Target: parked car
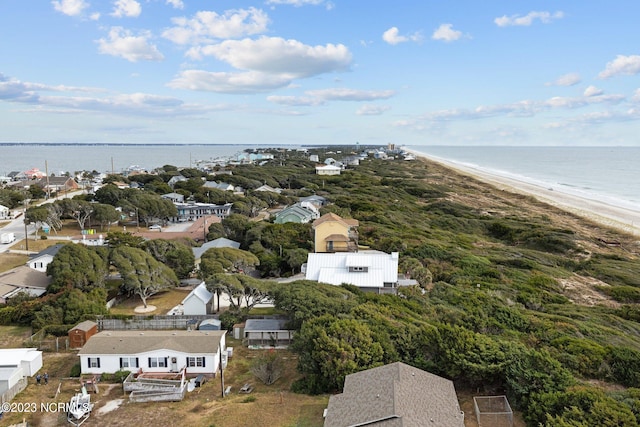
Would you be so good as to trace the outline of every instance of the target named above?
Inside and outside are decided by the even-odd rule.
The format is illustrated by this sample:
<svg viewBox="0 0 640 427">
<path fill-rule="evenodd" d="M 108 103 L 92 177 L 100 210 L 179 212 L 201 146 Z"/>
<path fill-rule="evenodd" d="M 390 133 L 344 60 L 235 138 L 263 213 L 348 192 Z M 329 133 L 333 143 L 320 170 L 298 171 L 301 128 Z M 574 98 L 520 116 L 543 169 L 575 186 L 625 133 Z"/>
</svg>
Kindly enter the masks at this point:
<svg viewBox="0 0 640 427">
<path fill-rule="evenodd" d="M 157 224 L 153 224 L 153 225 L 148 226 L 149 230 L 153 231 L 157 230 L 158 231 L 162 231 L 162 227 L 161 226 Z"/>
</svg>

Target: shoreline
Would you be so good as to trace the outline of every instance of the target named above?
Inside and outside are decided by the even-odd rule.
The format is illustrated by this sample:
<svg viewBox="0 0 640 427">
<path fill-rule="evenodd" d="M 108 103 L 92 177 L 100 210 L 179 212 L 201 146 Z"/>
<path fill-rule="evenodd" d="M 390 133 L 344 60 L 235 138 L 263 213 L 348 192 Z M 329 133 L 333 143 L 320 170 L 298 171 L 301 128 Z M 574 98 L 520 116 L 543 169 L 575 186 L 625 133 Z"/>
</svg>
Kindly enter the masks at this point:
<svg viewBox="0 0 640 427">
<path fill-rule="evenodd" d="M 636 210 L 614 205 L 564 192 L 555 188 L 548 188 L 538 185 L 466 165 L 412 150 L 406 150 L 417 157 L 423 159 L 440 164 L 461 174 L 469 176 L 491 185 L 499 189 L 530 196 L 555 207 L 605 226 L 636 236 L 640 236 L 640 210 Z"/>
</svg>

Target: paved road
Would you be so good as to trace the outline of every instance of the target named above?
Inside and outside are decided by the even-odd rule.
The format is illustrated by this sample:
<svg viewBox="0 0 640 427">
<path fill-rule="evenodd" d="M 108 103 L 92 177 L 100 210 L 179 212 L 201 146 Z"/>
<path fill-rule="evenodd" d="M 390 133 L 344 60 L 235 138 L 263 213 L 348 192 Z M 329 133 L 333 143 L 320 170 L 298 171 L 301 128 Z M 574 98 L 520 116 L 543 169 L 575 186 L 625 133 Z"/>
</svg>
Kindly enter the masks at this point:
<svg viewBox="0 0 640 427">
<path fill-rule="evenodd" d="M 13 220 L 0 229 L 0 234 L 14 232 L 16 240 L 9 244 L 0 244 L 0 253 L 6 252 L 12 247 L 17 244 L 25 238 L 25 227 L 22 214 L 19 217 Z M 35 231 L 34 225 L 27 225 L 27 232 L 31 233 Z M 23 246 L 25 244 L 20 242 L 19 246 Z"/>
<path fill-rule="evenodd" d="M 22 242 L 25 238 L 24 211 L 17 211 L 19 217 L 13 220 L 1 228 L 0 229 L 0 234 L 14 232 L 16 240 L 10 244 L 0 244 L 0 253 L 4 253 L 13 247 L 13 249 L 24 249 L 24 242 Z M 26 227 L 28 236 L 36 232 L 35 225 L 31 224 Z M 37 204 L 40 205 L 48 203 L 52 203 L 59 199 L 55 198 L 51 198 Z M 82 194 L 82 191 L 70 192 L 64 196 L 70 198 L 78 194 Z M 18 244 L 18 246 L 14 245 Z"/>
</svg>

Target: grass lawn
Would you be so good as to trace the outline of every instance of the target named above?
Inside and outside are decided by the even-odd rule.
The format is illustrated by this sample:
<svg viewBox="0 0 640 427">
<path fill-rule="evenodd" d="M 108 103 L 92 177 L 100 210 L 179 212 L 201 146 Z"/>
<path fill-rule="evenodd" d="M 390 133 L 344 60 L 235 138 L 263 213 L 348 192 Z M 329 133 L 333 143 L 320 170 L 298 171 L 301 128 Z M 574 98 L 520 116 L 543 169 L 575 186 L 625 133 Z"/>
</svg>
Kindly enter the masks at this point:
<svg viewBox="0 0 640 427">
<path fill-rule="evenodd" d="M 31 327 L 27 326 L 0 326 L 0 348 L 17 348 L 24 347 L 24 341 L 32 335 Z"/>
<path fill-rule="evenodd" d="M 153 312 L 145 313 L 151 315 L 164 315 L 171 309 L 182 302 L 192 289 L 186 288 L 173 288 L 155 295 L 147 299 L 147 304 L 155 306 L 157 308 Z M 141 300 L 138 296 L 134 296 L 109 309 L 111 314 L 130 315 L 141 314 L 134 311 L 136 307 L 143 305 Z"/>
<path fill-rule="evenodd" d="M 311 396 L 289 392 L 291 383 L 300 376 L 295 369 L 297 362 L 297 355 L 285 350 L 277 350 L 281 356 L 285 367 L 283 376 L 272 385 L 265 385 L 250 373 L 251 363 L 260 352 L 242 347 L 240 341 L 229 338 L 227 344 L 235 349 L 224 375 L 225 386 L 232 386 L 231 394 L 222 399 L 220 377 L 211 379 L 201 387 L 190 393 L 181 402 L 129 403 L 120 384 L 100 383 L 99 394 L 91 394 L 91 400 L 95 405 L 91 416 L 83 426 L 116 427 L 127 427 L 132 425 L 157 426 L 184 425 L 192 427 L 239 427 L 246 426 L 299 427 L 321 427 L 323 423 L 323 411 L 328 402 L 328 395 Z M 23 417 L 33 425 L 67 425 L 63 414 L 45 413 L 39 410 L 41 402 L 68 402 L 72 395 L 80 390 L 78 380 L 67 379 L 73 365 L 79 361 L 76 353 L 45 353 L 43 371 L 50 374 L 50 384 L 37 386 L 32 378 L 28 387 L 15 398 L 14 402 L 30 403 L 37 402 L 38 412 L 31 414 L 9 414 L 2 422 L 20 422 Z M 238 390 L 249 381 L 254 387 L 252 394 L 239 394 Z M 117 402 L 115 409 L 106 413 L 99 410 L 107 404 Z M 56 399 L 55 392 L 61 383 L 61 393 Z"/>
<path fill-rule="evenodd" d="M 18 254 L 12 253 L 4 253 L 0 255 L 0 273 L 7 271 L 19 266 L 25 265 L 29 259 L 27 255 Z"/>
</svg>

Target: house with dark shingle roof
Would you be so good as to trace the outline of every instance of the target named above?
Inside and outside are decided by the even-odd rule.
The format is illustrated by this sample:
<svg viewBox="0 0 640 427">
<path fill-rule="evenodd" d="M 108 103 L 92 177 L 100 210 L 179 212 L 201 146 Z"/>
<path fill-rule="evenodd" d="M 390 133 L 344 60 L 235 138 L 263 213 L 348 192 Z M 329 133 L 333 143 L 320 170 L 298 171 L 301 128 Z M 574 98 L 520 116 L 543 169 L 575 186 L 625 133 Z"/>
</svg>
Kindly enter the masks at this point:
<svg viewBox="0 0 640 427">
<path fill-rule="evenodd" d="M 185 366 L 188 374 L 202 374 L 214 376 L 219 369 L 220 360 L 225 358 L 225 339 L 226 331 L 168 330 L 116 330 L 100 332 L 92 336 L 79 352 L 82 374 L 92 374 L 113 373 L 119 370 L 140 371 L 147 373 L 165 373 L 180 372 Z"/>
<path fill-rule="evenodd" d="M 449 427 L 464 427 L 464 414 L 460 408 L 453 382 L 446 379 L 400 362 L 397 362 L 348 375 L 345 379 L 343 393 L 331 396 L 326 412 L 324 427 L 343 427 L 373 425 L 380 427 L 417 427 L 426 426 Z"/>
<path fill-rule="evenodd" d="M 65 244 L 56 244 L 46 248 L 38 253 L 30 256 L 30 258 L 27 264 L 30 268 L 44 273 L 47 269 L 47 266 L 51 263 L 55 256 L 64 245 Z"/>
</svg>

